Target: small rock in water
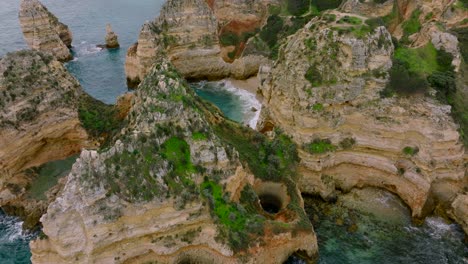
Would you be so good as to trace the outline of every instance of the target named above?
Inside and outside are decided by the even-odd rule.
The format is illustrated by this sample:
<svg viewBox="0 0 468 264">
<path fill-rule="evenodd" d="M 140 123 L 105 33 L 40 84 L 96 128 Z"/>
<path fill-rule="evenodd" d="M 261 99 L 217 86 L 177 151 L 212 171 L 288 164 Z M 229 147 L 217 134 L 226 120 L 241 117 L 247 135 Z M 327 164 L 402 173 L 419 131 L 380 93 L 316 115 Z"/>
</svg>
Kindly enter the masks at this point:
<svg viewBox="0 0 468 264">
<path fill-rule="evenodd" d="M 251 110 L 253 112 L 257 112 L 259 110 L 254 107 L 252 107 Z"/>
<path fill-rule="evenodd" d="M 105 37 L 106 44 L 106 48 L 110 49 L 113 48 L 118 48 L 120 47 L 117 34 L 113 31 L 110 24 L 107 24 L 106 27 L 106 39 Z"/>
</svg>

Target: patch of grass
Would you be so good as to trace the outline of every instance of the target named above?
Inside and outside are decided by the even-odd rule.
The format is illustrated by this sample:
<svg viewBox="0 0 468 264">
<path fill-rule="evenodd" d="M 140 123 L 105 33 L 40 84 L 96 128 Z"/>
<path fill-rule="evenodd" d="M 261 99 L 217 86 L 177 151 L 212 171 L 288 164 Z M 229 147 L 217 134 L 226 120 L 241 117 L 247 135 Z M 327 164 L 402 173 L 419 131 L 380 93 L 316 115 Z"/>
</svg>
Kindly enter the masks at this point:
<svg viewBox="0 0 468 264">
<path fill-rule="evenodd" d="M 322 111 L 324 107 L 323 108 L 323 104 L 319 103 L 317 103 L 312 106 L 312 110 L 317 111 Z"/>
<path fill-rule="evenodd" d="M 404 47 L 400 47 L 396 49 L 394 57 L 400 61 L 406 63 L 410 72 L 420 74 L 431 74 L 437 70 L 438 70 L 437 51 L 433 45 L 430 41 L 429 43 L 424 46 L 420 48 L 415 49 Z"/>
<path fill-rule="evenodd" d="M 241 205 L 229 201 L 229 198 L 225 196 L 222 186 L 212 181 L 209 181 L 205 179 L 205 180 L 200 187 L 202 195 L 208 200 L 211 209 L 211 212 L 215 219 L 222 228 L 221 235 L 226 237 L 231 248 L 236 251 L 239 251 L 248 247 L 251 242 L 253 242 L 252 236 L 263 234 L 263 224 L 265 219 L 256 214 L 250 214 Z"/>
<path fill-rule="evenodd" d="M 169 161 L 173 168 L 173 171 L 178 175 L 185 175 L 196 172 L 194 167 L 191 161 L 190 151 L 190 147 L 185 140 L 177 137 L 172 137 L 165 141 L 161 146 L 161 156 L 165 159 Z"/>
<path fill-rule="evenodd" d="M 339 23 L 345 23 L 355 25 L 360 25 L 362 24 L 362 20 L 360 18 L 351 16 L 345 16 L 336 22 Z"/>
<path fill-rule="evenodd" d="M 333 145 L 330 140 L 326 139 L 314 139 L 313 141 L 309 143 L 304 145 L 304 149 L 308 152 L 312 154 L 322 154 L 336 150 L 336 146 Z"/>
<path fill-rule="evenodd" d="M 421 27 L 421 23 L 419 22 L 419 18 L 421 14 L 421 10 L 417 9 L 415 10 L 414 10 L 410 17 L 407 21 L 403 22 L 402 29 L 403 27 L 404 36 L 406 36 L 406 37 L 416 33 L 420 31 Z"/>
<path fill-rule="evenodd" d="M 194 132 L 192 135 L 192 139 L 196 141 L 202 141 L 207 139 L 207 135 L 201 132 Z"/>
<path fill-rule="evenodd" d="M 412 156 L 416 155 L 419 151 L 419 148 L 418 147 L 414 147 L 406 146 L 402 151 L 405 155 Z"/>
</svg>

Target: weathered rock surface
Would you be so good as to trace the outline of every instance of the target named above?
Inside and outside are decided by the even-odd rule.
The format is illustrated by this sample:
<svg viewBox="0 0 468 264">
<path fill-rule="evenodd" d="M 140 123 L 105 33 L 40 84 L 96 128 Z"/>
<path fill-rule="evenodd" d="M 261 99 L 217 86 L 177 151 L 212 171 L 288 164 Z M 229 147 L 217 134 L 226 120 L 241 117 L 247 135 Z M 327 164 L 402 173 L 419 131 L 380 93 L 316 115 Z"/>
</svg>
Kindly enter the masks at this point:
<svg viewBox="0 0 468 264">
<path fill-rule="evenodd" d="M 46 239 L 33 241 L 31 245 L 33 263 L 209 263 L 282 263 L 289 255 L 300 250 L 313 257 L 317 252 L 316 239 L 310 224 L 301 207 L 302 201 L 297 190 L 283 188 L 281 183 L 264 184 L 247 172 L 239 161 L 237 152 L 222 142 L 213 132 L 204 114 L 205 110 L 193 96 L 190 89 L 171 64 L 164 60 L 157 61 L 135 93 L 130 111 L 126 120 L 127 125 L 118 136 L 114 145 L 102 151 L 83 151 L 68 177 L 63 191 L 41 219 Z M 268 220 L 259 212 L 247 211 L 238 199 L 246 189 L 263 191 L 261 186 L 271 186 L 283 192 L 284 210 L 290 214 L 287 224 L 278 219 Z M 259 198 L 254 196 L 249 208 L 255 208 Z M 292 201 L 290 197 L 296 197 L 295 207 L 285 208 Z M 229 191 L 230 195 L 222 195 Z"/>
<path fill-rule="evenodd" d="M 448 203 L 462 190 L 466 170 L 463 159 L 464 151 L 456 125 L 450 116 L 450 107 L 439 103 L 432 99 L 422 97 L 381 99 L 378 92 L 385 87 L 388 70 L 391 66 L 391 57 L 394 49 L 389 32 L 383 27 L 379 27 L 369 33 L 357 34 L 342 29 L 348 26 L 318 18 L 313 20 L 293 36 L 281 50 L 279 60 L 272 68 L 262 67 L 260 74 L 265 106 L 262 111 L 264 132 L 276 125 L 280 127 L 304 148 L 300 153 L 302 178 L 299 185 L 302 192 L 319 194 L 323 197 L 333 197 L 335 189 L 347 191 L 352 188 L 370 186 L 386 189 L 400 196 L 411 209 L 414 217 L 424 216 L 428 206 L 428 198 L 438 194 L 432 187 L 444 183 L 453 184 L 442 197 L 436 198 Z M 335 151 L 319 154 L 312 154 L 306 149 L 314 139 L 329 139 Z M 405 146 L 413 150 L 413 155 L 402 153 Z M 346 14 L 334 12 L 338 20 Z"/>
<path fill-rule="evenodd" d="M 218 35 L 226 31 L 238 34 L 258 28 L 265 19 L 267 4 L 273 1 L 216 1 L 194 0 L 174 1 L 170 0 L 166 2 L 161 11 L 160 15 L 155 21 L 146 23 L 141 30 L 137 43 L 130 47 L 127 53 L 126 64 L 126 74 L 129 86 L 134 87 L 142 80 L 154 61 L 156 54 L 161 51 L 165 51 L 172 62 L 185 78 L 192 79 L 218 79 L 228 77 L 244 79 L 257 73 L 259 65 L 268 61 L 262 56 L 250 55 L 237 59 L 232 63 L 227 62 L 223 59 L 227 53 L 220 45 Z"/>
<path fill-rule="evenodd" d="M 112 28 L 110 24 L 107 24 L 106 27 L 106 36 L 105 40 L 106 44 L 106 48 L 113 49 L 111 48 L 116 48 L 120 47 L 120 45 L 118 41 L 118 37 L 116 33 L 112 30 Z"/>
<path fill-rule="evenodd" d="M 16 199 L 24 193 L 24 189 L 31 180 L 22 172 L 26 169 L 40 165 L 50 161 L 62 159 L 80 152 L 81 148 L 90 145 L 86 131 L 82 127 L 78 118 L 77 101 L 82 91 L 77 80 L 68 73 L 62 64 L 49 55 L 34 51 L 20 51 L 8 54 L 0 60 L 0 91 L 2 95 L 0 99 L 0 202 L 2 206 Z M 40 214 L 35 216 L 37 221 Z"/>
<path fill-rule="evenodd" d="M 72 41 L 72 36 L 71 32 L 67 26 L 59 21 L 44 5 L 37 0 L 22 0 L 19 13 L 20 24 L 26 41 L 30 48 L 36 50 L 41 51 L 54 56 L 60 61 L 67 61 L 72 59 L 70 49 Z"/>
<path fill-rule="evenodd" d="M 451 213 L 453 218 L 457 220 L 457 221 L 463 228 L 465 232 L 465 234 L 468 234 L 468 194 L 460 194 L 454 200 L 452 204 L 452 208 L 453 208 L 450 213 Z"/>
</svg>

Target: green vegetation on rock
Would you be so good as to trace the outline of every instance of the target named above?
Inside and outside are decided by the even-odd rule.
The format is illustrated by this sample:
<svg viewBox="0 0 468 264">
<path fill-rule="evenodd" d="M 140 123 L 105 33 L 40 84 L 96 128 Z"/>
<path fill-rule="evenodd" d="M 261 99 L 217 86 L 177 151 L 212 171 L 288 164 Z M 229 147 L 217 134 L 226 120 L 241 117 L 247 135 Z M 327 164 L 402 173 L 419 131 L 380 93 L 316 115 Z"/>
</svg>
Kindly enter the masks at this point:
<svg viewBox="0 0 468 264">
<path fill-rule="evenodd" d="M 229 198 L 225 194 L 222 186 L 212 181 L 205 180 L 200 187 L 202 195 L 207 199 L 212 210 L 211 213 L 222 228 L 219 235 L 228 239 L 229 244 L 234 250 L 238 251 L 246 248 L 253 242 L 252 239 L 254 236 L 263 235 L 263 223 L 266 219 L 257 213 L 249 213 L 244 209 L 242 205 L 229 201 Z"/>
<path fill-rule="evenodd" d="M 313 141 L 304 145 L 304 149 L 308 152 L 312 154 L 322 154 L 336 150 L 336 146 L 332 144 L 330 140 L 328 139 L 314 139 Z"/>
<path fill-rule="evenodd" d="M 421 14 L 421 10 L 417 9 L 415 10 L 414 10 L 409 19 L 404 22 L 403 23 L 402 28 L 403 26 L 404 37 L 407 37 L 411 35 L 420 31 L 421 27 L 421 23 L 419 22 L 419 18 Z"/>
<path fill-rule="evenodd" d="M 419 148 L 417 147 L 413 147 L 407 146 L 403 149 L 403 153 L 406 155 L 412 156 L 416 155 L 419 151 Z"/>
<path fill-rule="evenodd" d="M 121 122 L 118 117 L 117 109 L 112 105 L 108 105 L 98 100 L 97 100 L 86 94 L 84 94 L 80 97 L 78 110 L 79 118 L 83 126 L 92 137 L 96 138 L 103 137 L 107 140 L 120 128 Z"/>
</svg>

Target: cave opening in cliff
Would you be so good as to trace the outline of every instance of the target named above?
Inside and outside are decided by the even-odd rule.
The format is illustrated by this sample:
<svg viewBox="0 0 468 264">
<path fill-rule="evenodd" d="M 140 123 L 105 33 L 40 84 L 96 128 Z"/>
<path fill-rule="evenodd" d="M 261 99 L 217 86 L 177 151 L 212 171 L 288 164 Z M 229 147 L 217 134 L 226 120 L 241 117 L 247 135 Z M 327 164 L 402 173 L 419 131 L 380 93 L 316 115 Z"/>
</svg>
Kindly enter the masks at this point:
<svg viewBox="0 0 468 264">
<path fill-rule="evenodd" d="M 275 214 L 279 212 L 280 211 L 282 207 L 282 203 L 280 199 L 277 197 L 273 195 L 269 194 L 263 194 L 265 195 L 260 195 L 259 198 L 262 209 L 266 212 L 271 214 Z"/>
</svg>

